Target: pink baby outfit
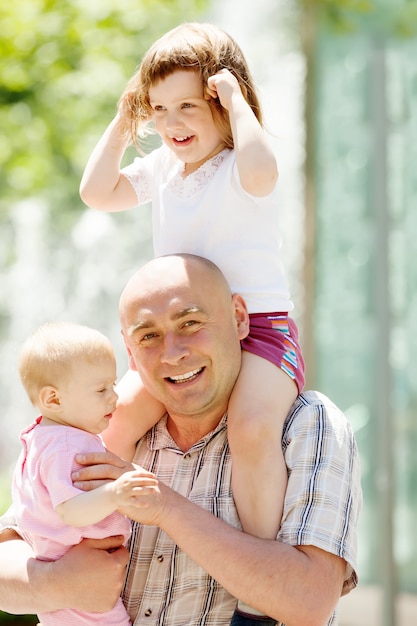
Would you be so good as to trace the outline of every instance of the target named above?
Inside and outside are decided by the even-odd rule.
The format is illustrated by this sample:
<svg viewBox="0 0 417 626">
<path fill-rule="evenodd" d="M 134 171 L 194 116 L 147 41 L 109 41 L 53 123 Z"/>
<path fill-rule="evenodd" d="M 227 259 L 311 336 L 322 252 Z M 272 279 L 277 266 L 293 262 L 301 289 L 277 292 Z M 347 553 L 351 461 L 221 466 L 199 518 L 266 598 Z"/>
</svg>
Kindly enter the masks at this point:
<svg viewBox="0 0 417 626">
<path fill-rule="evenodd" d="M 12 490 L 13 500 L 19 531 L 23 537 L 33 548 L 36 558 L 48 561 L 57 560 L 72 546 L 77 544 L 84 538 L 103 538 L 115 535 L 123 535 L 126 542 L 130 535 L 130 521 L 119 513 L 115 512 L 95 525 L 82 527 L 73 527 L 64 524 L 55 510 L 56 506 L 82 493 L 72 485 L 71 472 L 79 467 L 74 461 L 74 455 L 84 452 L 104 452 L 105 448 L 100 437 L 76 428 L 60 425 L 42 426 L 40 416 L 35 423 L 23 430 L 20 436 L 23 448 L 14 473 Z M 130 626 L 131 622 L 120 598 L 115 608 L 108 613 L 90 613 L 67 609 L 38 615 L 43 626 L 89 626 L 97 623 L 103 626 Z"/>
</svg>

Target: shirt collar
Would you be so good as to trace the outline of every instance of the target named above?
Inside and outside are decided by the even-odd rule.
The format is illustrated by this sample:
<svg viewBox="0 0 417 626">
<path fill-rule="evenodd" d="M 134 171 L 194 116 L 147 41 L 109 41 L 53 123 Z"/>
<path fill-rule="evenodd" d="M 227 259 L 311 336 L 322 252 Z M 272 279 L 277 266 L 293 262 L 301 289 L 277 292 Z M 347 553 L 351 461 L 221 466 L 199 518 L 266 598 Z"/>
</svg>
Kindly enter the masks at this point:
<svg viewBox="0 0 417 626">
<path fill-rule="evenodd" d="M 167 422 L 168 414 L 165 414 L 159 421 L 146 435 L 147 445 L 150 450 L 157 450 L 167 448 L 177 450 L 182 453 L 184 453 L 179 448 L 167 429 Z M 216 427 L 193 445 L 189 451 L 193 451 L 201 448 L 207 445 L 211 439 L 226 428 L 227 424 L 227 411 L 220 420 Z"/>
</svg>

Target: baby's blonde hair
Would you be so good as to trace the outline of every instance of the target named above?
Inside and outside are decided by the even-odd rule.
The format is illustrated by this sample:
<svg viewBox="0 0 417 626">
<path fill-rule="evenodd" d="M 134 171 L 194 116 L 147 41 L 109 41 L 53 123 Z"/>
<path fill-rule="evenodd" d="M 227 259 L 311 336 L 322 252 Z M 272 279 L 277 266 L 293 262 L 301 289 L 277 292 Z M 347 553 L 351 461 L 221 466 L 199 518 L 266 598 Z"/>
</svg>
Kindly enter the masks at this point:
<svg viewBox="0 0 417 626">
<path fill-rule="evenodd" d="M 149 89 L 160 80 L 165 78 L 177 70 L 194 70 L 200 75 L 205 92 L 207 87 L 208 78 L 226 67 L 237 78 L 243 94 L 253 111 L 259 123 L 263 125 L 262 113 L 255 86 L 242 50 L 232 37 L 216 26 L 206 23 L 190 22 L 178 26 L 164 35 L 155 42 L 145 55 L 138 69 L 128 83 L 119 101 L 119 113 L 122 118 L 125 136 L 137 145 L 137 137 L 144 137 L 149 130 L 148 123 L 153 115 L 149 100 Z M 221 106 L 219 99 L 209 98 L 209 104 L 212 110 L 214 121 L 227 147 L 233 148 L 233 139 L 228 112 Z"/>
<path fill-rule="evenodd" d="M 22 383 L 32 403 L 36 405 L 40 391 L 44 386 L 49 385 L 56 387 L 67 381 L 72 374 L 73 368 L 77 361 L 92 363 L 99 363 L 103 360 L 115 359 L 114 351 L 109 339 L 97 330 L 82 325 L 63 322 L 53 322 L 43 324 L 25 341 L 20 352 L 18 368 Z"/>
</svg>

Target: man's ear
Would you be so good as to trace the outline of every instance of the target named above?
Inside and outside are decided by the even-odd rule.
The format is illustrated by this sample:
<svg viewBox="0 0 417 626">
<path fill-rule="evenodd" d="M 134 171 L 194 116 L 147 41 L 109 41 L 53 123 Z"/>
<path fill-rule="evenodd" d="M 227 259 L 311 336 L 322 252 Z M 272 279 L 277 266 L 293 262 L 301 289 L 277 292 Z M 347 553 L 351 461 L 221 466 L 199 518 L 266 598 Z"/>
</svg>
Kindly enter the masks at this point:
<svg viewBox="0 0 417 626">
<path fill-rule="evenodd" d="M 125 334 L 122 329 L 122 331 L 121 331 L 124 343 L 126 349 L 128 354 L 129 368 L 129 369 L 133 371 L 137 371 L 137 368 L 127 341 Z"/>
<path fill-rule="evenodd" d="M 249 314 L 247 308 L 246 302 L 240 294 L 232 294 L 232 301 L 234 308 L 235 317 L 237 324 L 238 336 L 240 340 L 241 340 L 248 336 L 249 332 Z"/>
<path fill-rule="evenodd" d="M 39 393 L 39 408 L 42 413 L 46 411 L 51 412 L 55 412 L 61 408 L 61 401 L 58 390 L 54 386 L 50 385 L 46 385 L 42 387 Z"/>
</svg>

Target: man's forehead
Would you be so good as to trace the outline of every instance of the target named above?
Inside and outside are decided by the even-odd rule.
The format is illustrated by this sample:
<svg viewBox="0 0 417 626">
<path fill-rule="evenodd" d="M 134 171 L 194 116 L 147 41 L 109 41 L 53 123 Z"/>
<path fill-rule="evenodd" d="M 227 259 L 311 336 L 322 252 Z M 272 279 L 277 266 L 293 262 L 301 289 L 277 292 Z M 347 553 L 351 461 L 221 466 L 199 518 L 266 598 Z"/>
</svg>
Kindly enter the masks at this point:
<svg viewBox="0 0 417 626">
<path fill-rule="evenodd" d="M 131 308 L 127 316 L 128 335 L 132 335 L 136 330 L 153 327 L 161 324 L 174 322 L 191 315 L 207 315 L 207 309 L 204 305 L 200 304 L 195 301 L 185 300 L 179 297 L 175 297 L 170 299 L 161 299 L 158 303 L 151 306 L 145 302 L 135 307 Z"/>
<path fill-rule="evenodd" d="M 187 263 L 182 259 L 175 257 L 173 259 L 163 258 L 156 259 L 138 272 L 128 284 L 122 295 L 120 303 L 120 314 L 122 325 L 125 329 L 132 325 L 144 324 L 148 325 L 157 321 L 172 319 L 197 311 L 214 314 L 222 299 L 223 290 L 223 284 L 219 279 L 218 271 L 214 273 L 211 265 L 207 266 L 205 262 L 195 261 Z"/>
</svg>

